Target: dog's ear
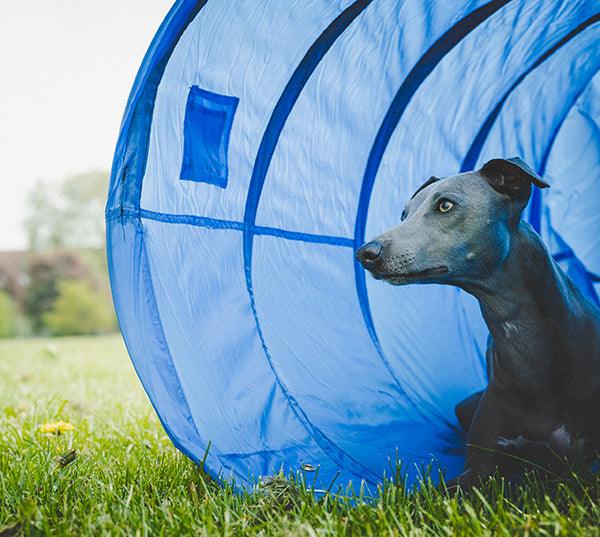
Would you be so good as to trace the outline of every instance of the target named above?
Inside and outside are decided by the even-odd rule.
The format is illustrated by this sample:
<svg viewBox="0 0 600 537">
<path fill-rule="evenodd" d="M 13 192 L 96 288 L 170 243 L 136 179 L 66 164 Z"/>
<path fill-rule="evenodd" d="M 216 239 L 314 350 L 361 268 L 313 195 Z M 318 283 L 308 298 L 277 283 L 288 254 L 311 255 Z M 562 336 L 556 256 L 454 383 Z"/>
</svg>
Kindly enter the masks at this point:
<svg viewBox="0 0 600 537">
<path fill-rule="evenodd" d="M 410 198 L 412 200 L 417 194 L 430 185 L 436 182 L 441 180 L 441 178 L 435 176 L 431 176 L 428 180 L 419 187 Z"/>
<path fill-rule="evenodd" d="M 546 182 L 529 166 L 524 161 L 518 157 L 506 159 L 493 159 L 489 161 L 481 168 L 480 172 L 491 186 L 500 193 L 506 195 L 515 200 L 528 200 L 531 193 L 531 186 L 532 184 L 540 188 L 548 188 L 550 185 Z"/>
</svg>

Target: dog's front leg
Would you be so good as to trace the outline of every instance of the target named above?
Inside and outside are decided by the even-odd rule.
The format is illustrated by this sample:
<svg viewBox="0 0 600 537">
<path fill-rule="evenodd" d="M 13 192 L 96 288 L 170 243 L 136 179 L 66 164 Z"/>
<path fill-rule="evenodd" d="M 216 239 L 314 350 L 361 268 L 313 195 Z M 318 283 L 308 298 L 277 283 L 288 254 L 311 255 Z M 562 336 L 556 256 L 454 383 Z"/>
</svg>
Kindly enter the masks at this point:
<svg viewBox="0 0 600 537">
<path fill-rule="evenodd" d="M 467 444 L 467 453 L 464 472 L 456 479 L 448 484 L 448 488 L 459 487 L 467 490 L 479 484 L 483 478 L 493 475 L 499 470 L 501 471 L 501 453 L 496 444 L 498 439 L 506 429 L 506 423 L 502 406 L 502 399 L 495 396 L 492 390 L 488 389 L 482 395 L 478 406 L 469 429 Z"/>
</svg>

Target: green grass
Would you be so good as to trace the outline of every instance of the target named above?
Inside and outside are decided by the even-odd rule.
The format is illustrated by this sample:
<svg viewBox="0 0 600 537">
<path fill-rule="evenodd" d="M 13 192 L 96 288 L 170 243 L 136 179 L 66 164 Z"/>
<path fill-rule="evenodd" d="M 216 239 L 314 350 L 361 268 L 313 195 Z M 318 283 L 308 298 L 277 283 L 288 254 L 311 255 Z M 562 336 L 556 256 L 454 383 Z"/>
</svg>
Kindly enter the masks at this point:
<svg viewBox="0 0 600 537">
<path fill-rule="evenodd" d="M 292 482 L 279 478 L 252 495 L 237 495 L 229 488 L 221 489 L 173 447 L 161 428 L 133 372 L 119 336 L 107 337 L 0 341 L 0 536 L 44 534 L 63 535 L 348 535 L 600 535 L 600 482 L 584 483 L 574 480 L 568 485 L 546 486 L 533 482 L 508 499 L 498 482 L 491 482 L 484 493 L 475 492 L 467 497 L 445 496 L 429 485 L 411 495 L 400 486 L 386 485 L 377 500 L 346 499 L 327 496 L 319 500 Z M 57 436 L 46 436 L 39 431 L 39 425 L 60 420 L 73 423 L 76 430 Z M 76 450 L 76 458 L 70 462 L 69 450 Z"/>
</svg>

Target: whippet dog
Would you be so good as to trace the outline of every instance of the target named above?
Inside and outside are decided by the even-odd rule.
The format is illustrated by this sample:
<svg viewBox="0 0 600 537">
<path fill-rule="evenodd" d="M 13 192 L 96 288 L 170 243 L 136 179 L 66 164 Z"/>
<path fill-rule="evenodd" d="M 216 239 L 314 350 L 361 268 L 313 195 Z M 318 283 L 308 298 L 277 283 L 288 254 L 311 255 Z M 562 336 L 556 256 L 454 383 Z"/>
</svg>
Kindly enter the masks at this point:
<svg viewBox="0 0 600 537">
<path fill-rule="evenodd" d="M 584 296 L 553 259 L 537 233 L 520 217 L 531 195 L 532 187 L 545 188 L 550 186 L 519 158 L 489 160 L 480 170 L 442 178 L 432 177 L 420 187 L 404 208 L 398 226 L 383 233 L 361 247 L 356 253 L 358 261 L 376 278 L 394 285 L 438 283 L 456 286 L 477 297 L 490 334 L 488 353 L 489 384 L 486 389 L 457 405 L 456 412 L 460 422 L 468 432 L 465 470 L 455 483 L 467 489 L 484 477 L 499 472 L 508 477 L 524 470 L 516 461 L 529 460 L 538 466 L 553 465 L 558 459 L 564 463 L 576 459 L 591 462 L 600 448 L 600 309 Z"/>
</svg>

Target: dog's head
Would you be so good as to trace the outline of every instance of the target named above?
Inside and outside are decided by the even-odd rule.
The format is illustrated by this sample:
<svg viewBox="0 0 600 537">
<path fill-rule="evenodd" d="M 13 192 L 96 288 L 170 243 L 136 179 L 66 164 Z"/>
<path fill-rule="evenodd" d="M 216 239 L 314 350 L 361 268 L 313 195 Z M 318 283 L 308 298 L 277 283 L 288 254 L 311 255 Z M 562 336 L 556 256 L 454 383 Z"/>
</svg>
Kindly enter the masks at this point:
<svg viewBox="0 0 600 537">
<path fill-rule="evenodd" d="M 501 264 L 510 249 L 511 235 L 518 225 L 523 211 L 531 195 L 532 185 L 543 188 L 550 186 L 519 158 L 489 160 L 480 170 L 442 178 L 432 177 L 418 189 L 402 211 L 399 225 L 383 233 L 361 247 L 356 255 L 361 264 L 377 278 L 396 285 L 415 283 L 445 283 L 454 284 L 483 278 Z"/>
</svg>

